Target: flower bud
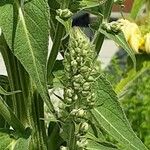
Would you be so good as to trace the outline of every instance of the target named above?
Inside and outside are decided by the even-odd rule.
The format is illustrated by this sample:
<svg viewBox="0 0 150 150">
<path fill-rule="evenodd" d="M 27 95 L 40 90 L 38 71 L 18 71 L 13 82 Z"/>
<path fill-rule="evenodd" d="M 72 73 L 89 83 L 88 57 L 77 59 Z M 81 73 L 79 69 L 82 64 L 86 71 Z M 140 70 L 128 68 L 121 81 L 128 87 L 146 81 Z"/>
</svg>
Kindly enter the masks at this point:
<svg viewBox="0 0 150 150">
<path fill-rule="evenodd" d="M 73 99 L 75 102 L 78 98 L 78 96 L 76 95 L 74 95 Z"/>
<path fill-rule="evenodd" d="M 67 89 L 66 92 L 67 97 L 71 98 L 73 95 L 73 91 L 71 89 Z"/>
<path fill-rule="evenodd" d="M 90 82 L 96 81 L 95 80 L 93 76 L 89 76 L 88 79 L 89 83 Z"/>
<path fill-rule="evenodd" d="M 87 97 L 90 93 L 89 91 L 82 91 L 82 95 L 83 97 Z"/>
<path fill-rule="evenodd" d="M 86 112 L 82 109 L 73 109 L 70 114 L 77 117 L 81 118 L 85 116 L 86 114 Z"/>
<path fill-rule="evenodd" d="M 85 66 L 84 66 L 80 68 L 81 73 L 86 73 L 87 72 L 89 67 Z"/>
<path fill-rule="evenodd" d="M 84 49 L 81 51 L 81 55 L 83 56 L 87 56 L 88 52 L 88 50 Z"/>
<path fill-rule="evenodd" d="M 109 23 L 105 22 L 102 23 L 102 28 L 108 32 L 111 32 L 111 27 Z"/>
<path fill-rule="evenodd" d="M 81 123 L 79 128 L 79 132 L 83 134 L 84 134 L 88 131 L 89 127 L 88 123 L 84 122 L 85 123 Z"/>
<path fill-rule="evenodd" d="M 74 88 L 76 90 L 80 89 L 80 85 L 81 86 L 79 83 L 73 82 Z"/>
<path fill-rule="evenodd" d="M 66 98 L 66 102 L 69 104 L 73 103 L 72 102 L 72 99 L 70 98 Z"/>
<path fill-rule="evenodd" d="M 86 113 L 83 109 L 79 109 L 76 114 L 76 116 L 81 118 L 84 117 Z"/>
<path fill-rule="evenodd" d="M 76 143 L 79 148 L 83 148 L 87 146 L 88 142 L 86 139 L 80 139 L 82 140 L 78 140 Z"/>
<path fill-rule="evenodd" d="M 81 62 L 81 58 L 79 57 L 77 57 L 76 60 L 79 64 Z"/>
<path fill-rule="evenodd" d="M 70 65 L 66 64 L 65 66 L 65 70 L 68 72 L 70 72 L 71 68 Z"/>
<path fill-rule="evenodd" d="M 73 67 L 77 67 L 77 63 L 76 60 L 72 60 L 74 61 L 71 61 L 71 66 Z"/>
<path fill-rule="evenodd" d="M 63 9 L 60 9 L 56 10 L 58 16 L 63 19 L 68 19 L 69 18 L 73 15 L 71 11 L 69 9 L 65 9 L 61 10 Z"/>
<path fill-rule="evenodd" d="M 83 90 L 88 91 L 90 88 L 91 84 L 88 82 L 87 82 L 83 84 Z"/>
<path fill-rule="evenodd" d="M 76 75 L 73 77 L 73 79 L 74 81 L 78 83 L 81 83 L 83 79 L 83 76 L 80 74 Z"/>
</svg>

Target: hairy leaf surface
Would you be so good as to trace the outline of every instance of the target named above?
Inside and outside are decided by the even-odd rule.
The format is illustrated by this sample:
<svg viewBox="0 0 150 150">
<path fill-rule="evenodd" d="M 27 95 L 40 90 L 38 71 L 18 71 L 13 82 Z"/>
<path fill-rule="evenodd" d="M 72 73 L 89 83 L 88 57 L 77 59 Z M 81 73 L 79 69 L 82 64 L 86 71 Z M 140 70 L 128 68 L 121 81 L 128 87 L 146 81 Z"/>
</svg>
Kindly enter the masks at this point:
<svg viewBox="0 0 150 150">
<path fill-rule="evenodd" d="M 92 110 L 92 113 L 99 125 L 101 126 L 110 134 L 120 143 L 124 146 L 126 150 L 147 150 L 147 149 L 140 140 L 135 134 L 131 128 L 122 109 L 119 104 L 118 99 L 109 82 L 102 76 L 100 76 L 95 84 L 95 89 L 97 92 L 97 101 L 98 101 L 100 106 Z"/>
<path fill-rule="evenodd" d="M 10 48 L 14 53 L 15 55 L 22 64 L 34 82 L 38 90 L 42 97 L 45 101 L 50 109 L 51 109 L 51 103 L 50 105 L 49 100 L 48 93 L 46 84 L 47 76 L 46 78 L 47 73 L 46 69 L 47 57 L 48 47 L 49 25 L 49 13 L 46 0 L 35 0 L 27 1 L 23 4 L 25 5 L 20 6 L 17 0 L 14 1 L 10 0 L 7 2 L 0 2 L 0 13 L 3 14 L 0 18 L 0 25 L 2 29 L 3 33 Z"/>
<path fill-rule="evenodd" d="M 114 148 L 102 145 L 102 144 L 91 141 L 89 141 L 89 143 L 87 147 L 87 150 L 119 150 L 116 148 Z"/>
<path fill-rule="evenodd" d="M 30 138 L 16 137 L 14 136 L 16 136 L 14 132 L 15 131 L 8 130 L 0 129 L 0 150 L 28 150 L 29 148 L 29 144 Z"/>
</svg>

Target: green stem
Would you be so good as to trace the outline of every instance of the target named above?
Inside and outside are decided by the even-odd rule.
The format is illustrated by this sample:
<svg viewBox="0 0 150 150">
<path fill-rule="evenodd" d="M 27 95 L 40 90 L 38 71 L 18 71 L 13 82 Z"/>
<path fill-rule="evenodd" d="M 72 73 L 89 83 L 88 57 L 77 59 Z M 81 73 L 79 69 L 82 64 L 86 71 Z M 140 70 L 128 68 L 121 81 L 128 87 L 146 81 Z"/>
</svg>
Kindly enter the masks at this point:
<svg viewBox="0 0 150 150">
<path fill-rule="evenodd" d="M 31 85 L 30 79 L 28 74 L 24 68 L 20 63 L 16 64 L 18 65 L 18 69 L 20 81 L 21 88 L 22 94 L 21 110 L 23 111 L 22 117 L 25 119 L 23 121 L 24 125 L 28 126 L 30 123 L 29 119 L 30 121 L 29 109 L 31 106 L 31 99 L 30 95 Z"/>
<path fill-rule="evenodd" d="M 71 150 L 76 150 L 76 141 L 75 128 L 75 123 L 73 122 L 68 123 L 70 124 L 69 135 L 68 139 L 69 138 L 68 148 Z"/>
<path fill-rule="evenodd" d="M 13 129 L 21 133 L 24 133 L 25 131 L 25 127 L 23 125 L 15 115 L 13 112 L 4 101 L 0 95 L 0 113 L 8 123 L 9 125 L 13 127 Z"/>
<path fill-rule="evenodd" d="M 32 133 L 32 147 L 31 149 L 43 150 L 47 150 L 47 142 L 46 131 L 44 121 L 42 118 L 44 118 L 44 112 L 43 101 L 39 95 L 35 90 L 33 87 L 32 91 L 34 92 L 33 94 L 31 110 L 31 122 L 32 120 L 31 125 L 33 130 Z"/>
<path fill-rule="evenodd" d="M 98 55 L 101 49 L 104 39 L 105 36 L 101 33 L 100 34 L 99 30 L 95 33 L 94 37 L 93 42 L 95 45 L 95 49 L 98 57 Z M 113 4 L 114 1 L 112 0 L 110 0 L 106 2 L 104 8 L 103 17 L 104 15 L 103 21 L 108 21 L 110 17 L 111 12 Z M 101 21 L 100 25 L 101 27 L 101 23 L 102 23 Z"/>
<path fill-rule="evenodd" d="M 20 69 L 20 65 L 21 65 L 17 59 L 9 48 L 3 36 L 1 36 L 0 43 L 1 47 L 1 51 L 5 64 L 7 71 L 8 74 L 10 87 L 11 91 L 20 90 L 22 90 L 21 83 L 24 79 L 22 79 L 20 80 L 19 72 L 18 69 Z M 25 98 L 24 100 L 23 94 L 23 90 L 22 92 L 16 95 L 13 95 L 12 99 L 13 103 L 13 108 L 15 112 L 15 113 L 19 119 L 24 125 L 27 124 L 26 119 L 27 121 L 27 115 L 24 104 Z"/>
<path fill-rule="evenodd" d="M 64 30 L 65 30 L 63 25 L 62 24 L 58 22 L 57 24 L 55 37 L 54 38 L 53 44 L 50 55 L 48 61 L 47 69 L 48 71 L 48 77 L 49 77 L 52 71 L 54 64 L 60 48 L 62 38 L 64 34 Z"/>
<path fill-rule="evenodd" d="M 61 44 L 62 40 L 63 37 L 65 32 L 63 31 L 65 31 L 65 27 L 59 22 L 57 22 L 56 28 L 56 32 L 54 37 L 53 44 L 50 54 L 48 61 L 47 68 L 48 73 L 48 77 L 49 77 L 51 73 L 56 59 L 59 51 L 60 49 Z M 63 9 L 68 8 L 70 1 L 71 0 L 63 0 L 62 2 L 61 9 Z"/>
</svg>

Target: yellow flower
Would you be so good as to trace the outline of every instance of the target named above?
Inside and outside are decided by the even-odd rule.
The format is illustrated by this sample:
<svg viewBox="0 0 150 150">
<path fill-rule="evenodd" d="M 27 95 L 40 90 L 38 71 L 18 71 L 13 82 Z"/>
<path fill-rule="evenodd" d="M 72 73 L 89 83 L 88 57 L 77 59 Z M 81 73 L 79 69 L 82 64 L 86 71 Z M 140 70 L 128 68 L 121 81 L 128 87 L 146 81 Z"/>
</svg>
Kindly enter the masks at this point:
<svg viewBox="0 0 150 150">
<path fill-rule="evenodd" d="M 121 19 L 118 21 L 121 25 L 121 29 L 124 34 L 126 40 L 134 51 L 136 52 L 134 53 L 139 53 L 139 49 L 141 48 L 143 44 L 143 40 L 140 29 L 139 29 L 138 25 L 129 21 L 125 19 Z"/>
<path fill-rule="evenodd" d="M 150 33 L 148 33 L 144 36 L 145 40 L 145 49 L 146 53 L 150 53 Z"/>
</svg>

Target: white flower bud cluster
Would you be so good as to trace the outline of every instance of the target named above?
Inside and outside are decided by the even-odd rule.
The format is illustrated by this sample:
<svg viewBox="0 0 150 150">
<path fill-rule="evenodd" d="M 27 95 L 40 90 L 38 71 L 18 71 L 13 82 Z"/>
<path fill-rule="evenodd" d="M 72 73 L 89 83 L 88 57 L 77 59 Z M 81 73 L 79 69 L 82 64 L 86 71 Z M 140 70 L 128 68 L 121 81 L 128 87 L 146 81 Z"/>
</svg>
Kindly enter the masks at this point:
<svg viewBox="0 0 150 150">
<path fill-rule="evenodd" d="M 67 109 L 69 113 L 76 125 L 76 136 L 77 134 L 76 141 L 77 148 L 83 150 L 85 149 L 88 142 L 85 136 L 87 132 L 89 127 L 87 121 L 88 117 L 87 112 L 88 109 L 92 108 L 95 104 L 95 94 L 92 89 L 93 82 L 95 81 L 95 74 L 96 76 L 99 68 L 95 65 L 95 60 L 94 62 L 95 56 L 94 49 L 92 45 L 88 39 L 80 29 L 76 28 L 74 28 L 71 32 L 70 39 L 68 47 L 68 49 L 65 54 L 64 63 L 65 74 L 66 82 L 64 92 L 64 101 L 67 105 Z"/>
<path fill-rule="evenodd" d="M 92 105 L 90 103 L 91 101 L 93 105 L 94 98 L 91 87 L 92 87 L 93 82 L 95 81 L 94 76 L 97 72 L 97 69 L 94 62 L 95 54 L 93 48 L 93 47 L 90 43 L 90 42 L 87 38 L 82 31 L 77 28 L 75 28 L 71 33 L 68 50 L 65 54 L 64 64 L 65 70 L 65 74 L 67 82 L 65 85 L 67 85 L 64 92 L 64 98 L 66 103 L 68 104 L 72 104 L 74 103 L 76 105 L 80 104 L 80 107 L 90 106 Z M 78 108 L 78 107 L 79 106 L 75 107 Z"/>
</svg>

